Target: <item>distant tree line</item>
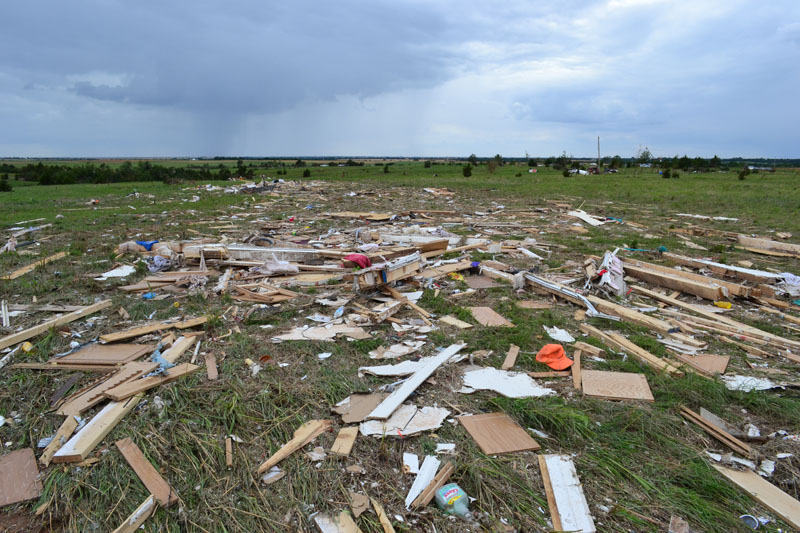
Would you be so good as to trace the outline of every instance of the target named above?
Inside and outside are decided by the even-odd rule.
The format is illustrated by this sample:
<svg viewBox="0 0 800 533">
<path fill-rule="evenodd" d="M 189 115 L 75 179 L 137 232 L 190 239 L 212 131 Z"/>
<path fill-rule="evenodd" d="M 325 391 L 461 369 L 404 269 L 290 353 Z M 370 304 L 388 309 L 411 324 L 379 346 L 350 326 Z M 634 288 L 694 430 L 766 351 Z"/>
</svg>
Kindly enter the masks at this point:
<svg viewBox="0 0 800 533">
<path fill-rule="evenodd" d="M 143 181 L 153 181 L 172 182 L 202 180 L 223 180 L 236 176 L 252 178 L 254 173 L 252 168 L 241 165 L 232 170 L 220 164 L 216 169 L 207 165 L 199 168 L 181 167 L 170 167 L 154 164 L 148 161 L 134 163 L 126 162 L 116 168 L 103 163 L 96 165 L 89 163 L 78 165 L 59 165 L 29 164 L 12 169 L 19 181 L 36 181 L 42 185 L 54 185 L 88 183 L 109 183 Z"/>
</svg>

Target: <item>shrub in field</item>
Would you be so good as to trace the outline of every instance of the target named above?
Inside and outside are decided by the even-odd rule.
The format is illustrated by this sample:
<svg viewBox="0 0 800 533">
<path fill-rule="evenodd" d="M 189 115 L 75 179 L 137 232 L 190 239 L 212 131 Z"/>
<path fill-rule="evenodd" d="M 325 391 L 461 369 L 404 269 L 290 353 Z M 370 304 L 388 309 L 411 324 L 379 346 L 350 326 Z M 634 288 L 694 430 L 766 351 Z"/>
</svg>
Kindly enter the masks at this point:
<svg viewBox="0 0 800 533">
<path fill-rule="evenodd" d="M 303 177 L 306 178 L 311 177 L 311 173 L 310 169 L 306 168 L 303 173 Z"/>
<path fill-rule="evenodd" d="M 6 172 L 6 174 L 4 174 L 0 180 L 0 192 L 10 192 L 12 191 L 12 187 L 9 182 L 9 176 Z"/>
<path fill-rule="evenodd" d="M 470 177 L 472 174 L 472 165 L 468 164 L 465 164 L 462 169 L 462 173 L 464 177 Z"/>
</svg>

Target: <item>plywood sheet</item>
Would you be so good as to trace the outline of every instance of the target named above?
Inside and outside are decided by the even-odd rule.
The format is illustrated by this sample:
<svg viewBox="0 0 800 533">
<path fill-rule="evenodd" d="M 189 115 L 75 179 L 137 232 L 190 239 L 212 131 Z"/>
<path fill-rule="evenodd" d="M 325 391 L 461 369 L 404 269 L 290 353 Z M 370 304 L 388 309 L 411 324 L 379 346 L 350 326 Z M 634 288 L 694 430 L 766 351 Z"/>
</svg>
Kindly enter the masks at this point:
<svg viewBox="0 0 800 533">
<path fill-rule="evenodd" d="M 488 307 L 468 307 L 476 321 L 485 326 L 513 327 L 514 325 L 490 308 Z"/>
<path fill-rule="evenodd" d="M 497 287 L 502 286 L 490 278 L 485 276 L 466 276 L 464 281 L 470 288 L 477 289 L 482 289 L 487 288 Z"/>
<path fill-rule="evenodd" d="M 143 355 L 151 352 L 155 349 L 155 345 L 135 344 L 116 344 L 110 345 L 96 344 L 92 344 L 63 357 L 52 359 L 48 362 L 60 364 L 105 364 L 112 365 L 123 364 L 135 360 Z"/>
<path fill-rule="evenodd" d="M 507 453 L 526 450 L 539 450 L 540 446 L 527 432 L 505 413 L 489 413 L 485 414 L 456 417 L 476 442 L 483 452 L 488 455 Z"/>
<path fill-rule="evenodd" d="M 676 354 L 675 357 L 692 367 L 705 374 L 724 374 L 728 365 L 730 357 L 710 354 L 687 355 L 681 354 Z"/>
<path fill-rule="evenodd" d="M 581 382 L 583 390 L 586 395 L 600 398 L 618 400 L 642 400 L 652 402 L 654 399 L 646 378 L 643 374 L 591 370 L 582 370 Z"/>
<path fill-rule="evenodd" d="M 39 473 L 34 453 L 30 447 L 12 452 L 0 458 L 0 507 L 32 499 L 39 497 L 42 491 L 42 485 L 38 478 Z"/>
</svg>

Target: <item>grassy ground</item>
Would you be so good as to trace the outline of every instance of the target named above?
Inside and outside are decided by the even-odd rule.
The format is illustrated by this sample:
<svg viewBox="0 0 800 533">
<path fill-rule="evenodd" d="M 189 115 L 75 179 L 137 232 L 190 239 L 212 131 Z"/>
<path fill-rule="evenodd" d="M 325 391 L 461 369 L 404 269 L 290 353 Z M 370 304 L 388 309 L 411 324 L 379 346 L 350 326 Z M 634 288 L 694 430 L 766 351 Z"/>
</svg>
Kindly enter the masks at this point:
<svg viewBox="0 0 800 533">
<path fill-rule="evenodd" d="M 546 531 L 549 514 L 534 452 L 486 457 L 458 424 L 445 423 L 441 430 L 402 440 L 359 437 L 350 458 L 312 462 L 300 451 L 280 464 L 288 476 L 271 486 L 260 486 L 254 470 L 307 419 L 332 417 L 329 407 L 351 393 L 373 389 L 388 380 L 357 375 L 357 367 L 369 364 L 368 351 L 396 341 L 389 326 L 378 326 L 373 340 L 329 343 L 268 342 L 273 333 L 306 322 L 303 317 L 320 310 L 312 301 L 332 288 L 304 289 L 304 296 L 276 307 L 261 308 L 206 294 L 176 294 L 163 301 L 146 301 L 114 289 L 123 282 L 95 282 L 91 275 L 113 267 L 115 245 L 129 239 L 185 239 L 204 235 L 237 239 L 260 227 L 255 219 L 296 217 L 295 230 L 325 233 L 328 227 L 350 228 L 350 222 L 324 220 L 325 211 L 437 209 L 487 210 L 495 202 L 509 207 L 495 222 L 513 222 L 501 236 L 521 234 L 529 219 L 511 218 L 510 210 L 552 208 L 556 202 L 619 218 L 643 226 L 613 225 L 577 233 L 557 211 L 537 213 L 535 237 L 556 247 L 541 269 L 571 273 L 586 255 L 626 244 L 642 249 L 663 245 L 682 254 L 700 255 L 666 230 L 691 224 L 769 236 L 771 230 L 798 232 L 796 174 L 788 171 L 756 175 L 739 182 L 732 173 L 689 175 L 666 181 L 650 173 L 565 178 L 548 170 L 530 176 L 523 167 L 503 167 L 491 178 L 483 165 L 465 179 L 457 165 L 436 165 L 428 170 L 420 164 L 394 164 L 386 175 L 381 167 L 312 168 L 316 194 L 261 196 L 198 192 L 192 183 L 174 187 L 158 183 L 40 187 L 16 182 L 13 193 L 0 193 L 2 227 L 42 217 L 54 225 L 37 234 L 42 245 L 0 256 L 0 272 L 6 272 L 62 249 L 71 255 L 13 281 L 0 281 L 0 297 L 14 303 L 90 304 L 97 298 L 111 297 L 115 304 L 95 322 L 80 321 L 37 339 L 33 353 L 15 357 L 15 361 L 43 361 L 69 344 L 66 330 L 85 339 L 126 327 L 115 310 L 124 306 L 134 320 L 209 315 L 202 351 L 216 355 L 221 380 L 209 381 L 203 372 L 148 393 L 146 402 L 127 417 L 95 451 L 101 461 L 85 467 L 52 466 L 43 471 L 44 494 L 39 500 L 6 509 L 0 516 L 0 529 L 12 520 L 27 520 L 28 531 L 40 526 L 65 531 L 105 531 L 113 529 L 147 497 L 146 491 L 112 443 L 130 436 L 177 490 L 181 503 L 149 518 L 146 531 L 312 531 L 312 513 L 345 509 L 348 491 L 366 492 L 384 504 L 398 531 L 477 531 L 430 508 L 420 512 L 406 512 L 402 503 L 413 478 L 400 474 L 402 452 L 430 453 L 440 441 L 457 443 L 455 480 L 473 497 L 485 531 Z M 699 531 L 743 531 L 740 514 L 770 515 L 713 471 L 702 450 L 728 451 L 679 416 L 680 405 L 708 409 L 736 424 L 750 421 L 767 433 L 780 429 L 800 433 L 800 399 L 796 392 L 741 393 L 728 391 L 720 382 L 689 375 L 681 379 L 659 375 L 631 360 L 611 355 L 605 363 L 584 359 L 584 367 L 645 373 L 657 401 L 648 405 L 602 401 L 580 396 L 565 380 L 542 380 L 559 393 L 552 398 L 512 400 L 489 393 L 459 394 L 461 369 L 444 367 L 412 398 L 417 405 L 440 405 L 457 413 L 505 410 L 522 425 L 548 434 L 538 440 L 547 453 L 572 453 L 599 531 L 664 531 L 673 513 L 684 517 Z M 533 355 L 546 341 L 542 326 L 558 325 L 577 335 L 573 306 L 562 304 L 537 312 L 516 307 L 515 300 L 537 298 L 504 285 L 456 300 L 444 296 L 457 283 L 445 281 L 439 297 L 428 290 L 419 305 L 436 314 L 454 314 L 473 323 L 466 306 L 488 305 L 516 324 L 513 328 L 476 328 L 464 332 L 448 326 L 431 334 L 425 352 L 463 340 L 470 350 L 493 350 L 485 364 L 499 367 L 511 342 L 521 347 L 517 369 L 544 370 Z M 55 431 L 62 418 L 48 413 L 50 394 L 69 377 L 65 372 L 0 370 L 0 414 L 13 421 L 0 429 L 1 441 L 11 450 L 32 446 Z M 779 461 L 772 481 L 797 498 L 800 449 L 792 441 L 772 440 L 758 448 L 761 458 L 788 451 L 796 456 Z M 748 258 L 759 268 L 798 270 L 796 261 L 759 257 L 734 249 L 723 237 L 692 237 L 712 255 L 730 261 Z M 664 349 L 642 328 L 602 324 L 623 329 L 633 341 L 661 356 Z M 733 372 L 751 373 L 740 350 L 714 344 L 714 353 L 730 353 Z M 739 223 L 700 221 L 673 216 L 680 212 L 740 217 Z M 265 355 L 288 366 L 268 365 L 254 378 L 243 361 Z M 453 205 L 420 191 L 421 186 L 449 187 L 457 191 Z M 244 441 L 234 447 L 234 468 L 225 468 L 224 437 L 231 433 Z M 357 521 L 364 532 L 382 531 L 375 514 L 367 511 Z M 48 317 L 42 314 L 13 318 L 14 326 L 35 324 Z M 787 337 L 799 338 L 767 317 L 757 318 Z M 336 433 L 321 435 L 315 443 L 329 449 Z M 343 467 L 358 464 L 366 471 L 362 475 L 347 473 Z M 290 169 L 285 179 L 299 179 L 303 169 Z M 45 504 L 41 519 L 30 517 L 33 509 Z M 318 360 L 318 352 L 334 352 L 330 359 Z M 455 227 L 458 233 L 475 233 L 474 229 Z M 787 526 L 772 521 L 767 531 Z M 213 229 L 233 223 L 238 230 Z M 792 376 L 795 368 L 776 364 Z"/>
</svg>

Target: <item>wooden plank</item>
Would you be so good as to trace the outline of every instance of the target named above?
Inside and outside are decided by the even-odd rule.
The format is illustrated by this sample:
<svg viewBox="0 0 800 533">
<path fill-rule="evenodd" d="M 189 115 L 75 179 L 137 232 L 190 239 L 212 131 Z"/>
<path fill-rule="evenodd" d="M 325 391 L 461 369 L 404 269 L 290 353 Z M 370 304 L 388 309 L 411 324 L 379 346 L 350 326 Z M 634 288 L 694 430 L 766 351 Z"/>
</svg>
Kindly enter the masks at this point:
<svg viewBox="0 0 800 533">
<path fill-rule="evenodd" d="M 504 318 L 489 307 L 468 307 L 476 321 L 485 326 L 514 327 L 514 324 Z"/>
<path fill-rule="evenodd" d="M 194 345 L 199 340 L 199 336 L 190 336 L 182 336 L 173 342 L 172 346 L 162 354 L 162 358 L 171 363 L 175 363 L 180 357 L 184 353 Z"/>
<path fill-rule="evenodd" d="M 53 462 L 58 463 L 78 462 L 83 460 L 123 418 L 127 414 L 135 407 L 142 398 L 141 394 L 120 402 L 111 402 L 107 405 L 96 415 L 54 455 Z"/>
<path fill-rule="evenodd" d="M 681 413 L 684 417 L 693 422 L 715 438 L 736 452 L 740 453 L 748 457 L 753 456 L 753 449 L 748 445 L 730 434 L 723 428 L 704 418 L 699 414 L 685 407 L 681 407 Z"/>
<path fill-rule="evenodd" d="M 504 361 L 501 367 L 502 370 L 508 370 L 512 368 L 515 364 L 518 354 L 520 350 L 519 346 L 511 344 L 507 353 Z"/>
<path fill-rule="evenodd" d="M 127 363 L 155 350 L 156 345 L 148 344 L 117 344 L 113 345 L 91 344 L 64 356 L 56 358 L 52 358 L 47 362 L 58 364 L 93 364 L 98 365 L 102 364 L 117 365 Z"/>
<path fill-rule="evenodd" d="M 463 348 L 466 344 L 454 344 L 445 349 L 439 354 L 433 357 L 428 364 L 418 370 L 396 389 L 367 416 L 367 419 L 387 419 L 428 377 Z"/>
<path fill-rule="evenodd" d="M 602 349 L 582 341 L 577 341 L 572 345 L 574 349 L 579 350 L 582 352 L 586 352 L 594 356 L 599 357 L 606 357 L 606 352 Z"/>
<path fill-rule="evenodd" d="M 564 377 L 568 377 L 572 376 L 572 372 L 568 370 L 566 371 L 553 371 L 531 372 L 526 373 L 531 377 L 534 378 L 541 378 Z"/>
<path fill-rule="evenodd" d="M 76 417 L 71 415 L 66 417 L 64 421 L 59 428 L 51 441 L 45 448 L 39 460 L 42 465 L 46 467 L 50 464 L 53 456 L 67 441 L 71 436 L 77 427 L 78 423 Z"/>
<path fill-rule="evenodd" d="M 344 456 L 349 456 L 354 445 L 359 430 L 358 426 L 353 426 L 349 427 L 345 427 L 340 430 L 331 448 L 331 453 Z"/>
<path fill-rule="evenodd" d="M 201 367 L 188 363 L 183 363 L 167 370 L 165 376 L 152 376 L 131 380 L 109 389 L 104 392 L 103 396 L 115 401 L 121 401 L 134 395 L 148 390 L 158 386 L 172 382 L 184 376 L 196 372 Z"/>
<path fill-rule="evenodd" d="M 741 234 L 737 236 L 738 242 L 744 246 L 755 249 L 779 252 L 786 254 L 789 256 L 800 257 L 800 245 L 791 243 L 751 237 Z"/>
<path fill-rule="evenodd" d="M 594 533 L 596 529 L 575 468 L 572 458 L 566 455 L 546 455 L 540 456 L 540 466 L 543 478 L 547 477 L 551 489 L 553 506 L 550 510 L 554 524 L 560 524 L 555 529 L 561 531 L 578 531 L 584 533 Z"/>
<path fill-rule="evenodd" d="M 641 400 L 653 403 L 654 399 L 646 378 L 643 374 L 589 370 L 583 370 L 582 375 L 582 387 L 584 395 L 613 400 Z"/>
<path fill-rule="evenodd" d="M 67 400 L 57 411 L 58 414 L 69 415 L 79 415 L 94 406 L 105 400 L 104 392 L 156 369 L 159 365 L 153 362 L 132 362 L 124 365 L 115 373 L 100 383 L 81 391 Z"/>
<path fill-rule="evenodd" d="M 147 325 L 123 331 L 100 336 L 100 342 L 109 343 L 136 337 L 161 330 L 176 329 L 186 329 L 198 326 L 203 324 L 207 321 L 207 317 L 199 317 L 177 322 L 161 322 Z"/>
<path fill-rule="evenodd" d="M 442 265 L 438 267 L 425 269 L 419 275 L 420 277 L 433 279 L 441 277 L 453 272 L 463 271 L 472 268 L 472 260 L 465 260 L 457 263 Z"/>
<path fill-rule="evenodd" d="M 440 464 L 439 458 L 429 455 L 424 458 L 422 465 L 420 465 L 419 470 L 405 499 L 405 503 L 406 509 L 410 509 L 412 503 L 434 479 Z"/>
<path fill-rule="evenodd" d="M 225 445 L 226 467 L 232 467 L 233 465 L 232 437 L 227 437 L 225 441 Z"/>
<path fill-rule="evenodd" d="M 40 497 L 42 490 L 42 485 L 39 479 L 39 472 L 33 450 L 29 448 L 25 448 L 10 453 L 0 458 L 0 507 Z"/>
<path fill-rule="evenodd" d="M 395 530 L 389 518 L 382 505 L 378 501 L 371 497 L 370 500 L 377 515 L 378 515 L 379 521 L 385 533 L 395 533 Z"/>
<path fill-rule="evenodd" d="M 83 377 L 83 373 L 76 373 L 66 380 L 53 394 L 50 399 L 50 406 L 53 407 L 64 397 L 75 384 L 78 381 Z"/>
<path fill-rule="evenodd" d="M 675 263 L 700 269 L 708 269 L 715 274 L 760 283 L 768 284 L 776 282 L 776 275 L 768 272 L 759 273 L 760 271 L 749 269 L 744 269 L 729 265 L 702 260 L 698 260 L 675 254 L 664 252 L 663 257 Z"/>
<path fill-rule="evenodd" d="M 105 300 L 67 314 L 60 317 L 49 320 L 43 323 L 14 334 L 8 335 L 0 339 L 0 350 L 27 340 L 38 335 L 46 332 L 55 327 L 72 322 L 85 316 L 98 312 L 111 306 L 112 300 Z"/>
<path fill-rule="evenodd" d="M 703 284 L 715 284 L 725 288 L 728 292 L 729 296 L 736 296 L 746 298 L 750 296 L 752 288 L 739 284 L 728 281 L 722 280 L 683 270 L 677 270 L 673 268 L 630 258 L 624 258 L 624 266 L 630 265 L 648 269 L 680 277 Z"/>
<path fill-rule="evenodd" d="M 445 324 L 452 325 L 461 329 L 469 329 L 474 327 L 473 325 L 466 322 L 460 320 L 450 315 L 443 316 L 439 320 Z"/>
<path fill-rule="evenodd" d="M 133 533 L 137 532 L 147 519 L 154 513 L 157 508 L 155 498 L 151 495 L 118 527 L 112 533 Z"/>
<path fill-rule="evenodd" d="M 600 312 L 619 317 L 627 321 L 644 327 L 649 330 L 654 331 L 666 336 L 678 329 L 676 327 L 667 322 L 626 307 L 592 295 L 585 296 L 594 306 Z"/>
<path fill-rule="evenodd" d="M 175 503 L 178 501 L 178 496 L 170 486 L 163 478 L 156 469 L 146 458 L 138 446 L 129 438 L 123 438 L 115 443 L 120 452 L 148 490 L 155 498 L 161 506 L 166 507 Z"/>
<path fill-rule="evenodd" d="M 784 521 L 795 529 L 800 531 L 800 502 L 791 496 L 752 471 L 740 471 L 713 464 L 711 465 L 724 476 L 741 488 L 757 501 L 776 514 Z"/>
<path fill-rule="evenodd" d="M 410 508 L 413 509 L 426 506 L 432 501 L 437 490 L 443 486 L 450 478 L 454 471 L 454 466 L 452 462 L 448 461 L 439 471 L 433 479 L 428 485 L 411 503 Z"/>
<path fill-rule="evenodd" d="M 209 352 L 205 357 L 205 363 L 207 371 L 207 376 L 209 380 L 218 380 L 218 371 L 215 356 Z"/>
<path fill-rule="evenodd" d="M 594 327 L 584 323 L 579 326 L 581 331 L 597 338 L 614 349 L 623 351 L 644 363 L 656 369 L 678 376 L 682 376 L 683 372 L 668 362 L 654 355 L 631 342 L 627 339 L 618 334 L 610 332 L 603 332 Z"/>
<path fill-rule="evenodd" d="M 120 367 L 109 365 L 61 365 L 46 363 L 14 363 L 7 368 L 12 369 L 46 370 L 71 371 L 87 371 L 101 373 L 113 373 Z"/>
<path fill-rule="evenodd" d="M 544 455 L 537 455 L 539 465 L 546 496 L 553 526 L 554 531 L 564 531 L 560 521 L 560 517 L 552 485 L 547 467 L 546 460 Z"/>
<path fill-rule="evenodd" d="M 571 368 L 573 380 L 573 385 L 576 389 L 581 390 L 582 385 L 582 381 L 581 362 L 582 351 L 579 349 L 574 352 L 573 357 L 573 364 Z"/>
<path fill-rule="evenodd" d="M 325 431 L 329 430 L 331 426 L 331 420 L 310 420 L 298 428 L 294 433 L 293 438 L 265 461 L 258 469 L 258 474 L 264 473 L 297 450 L 310 442 L 320 434 Z"/>
<path fill-rule="evenodd" d="M 20 277 L 34 270 L 38 267 L 67 256 L 67 252 L 62 251 L 37 261 L 19 269 L 7 275 L 0 277 L 0 279 L 7 280 L 12 280 Z"/>
<path fill-rule="evenodd" d="M 487 413 L 483 414 L 457 417 L 457 419 L 472 437 L 486 455 L 509 453 L 526 450 L 539 450 L 540 446 L 527 432 L 505 413 Z"/>
<path fill-rule="evenodd" d="M 712 301 L 728 299 L 728 296 L 721 286 L 715 286 L 710 283 L 697 282 L 686 278 L 635 266 L 625 263 L 624 268 L 626 274 L 654 285 L 681 291 L 681 292 L 698 296 Z"/>
</svg>

